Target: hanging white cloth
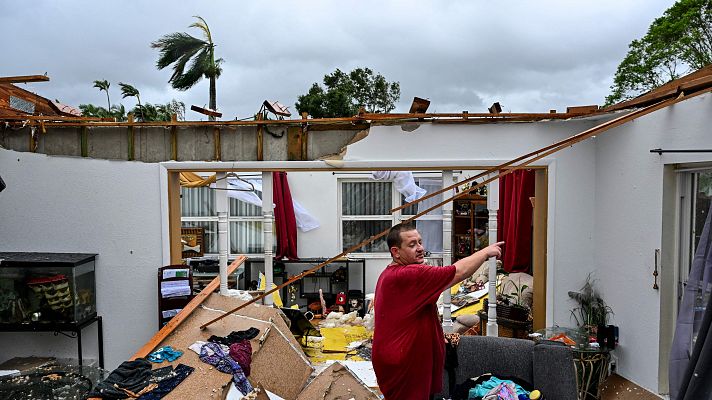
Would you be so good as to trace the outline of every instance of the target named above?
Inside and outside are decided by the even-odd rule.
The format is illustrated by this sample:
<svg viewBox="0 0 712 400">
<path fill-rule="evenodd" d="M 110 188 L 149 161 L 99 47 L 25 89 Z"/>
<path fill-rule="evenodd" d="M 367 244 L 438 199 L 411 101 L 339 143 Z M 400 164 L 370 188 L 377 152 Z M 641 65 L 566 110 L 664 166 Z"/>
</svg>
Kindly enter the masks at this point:
<svg viewBox="0 0 712 400">
<path fill-rule="evenodd" d="M 412 172 L 408 171 L 375 171 L 371 173 L 374 180 L 393 181 L 396 189 L 400 193 L 404 196 L 407 203 L 418 199 L 425 195 L 426 191 L 418 186 L 415 182 Z"/>
<path fill-rule="evenodd" d="M 228 185 L 228 189 L 240 189 L 238 190 L 228 190 L 228 196 L 262 208 L 262 201 L 256 192 L 262 192 L 262 183 L 261 179 L 248 179 L 248 183 L 241 180 L 231 178 L 227 180 Z M 294 199 L 292 199 L 296 222 L 297 227 L 303 232 L 307 232 L 320 227 L 318 220 L 312 215 L 298 202 Z M 251 183 L 254 187 L 254 191 L 251 190 Z"/>
</svg>

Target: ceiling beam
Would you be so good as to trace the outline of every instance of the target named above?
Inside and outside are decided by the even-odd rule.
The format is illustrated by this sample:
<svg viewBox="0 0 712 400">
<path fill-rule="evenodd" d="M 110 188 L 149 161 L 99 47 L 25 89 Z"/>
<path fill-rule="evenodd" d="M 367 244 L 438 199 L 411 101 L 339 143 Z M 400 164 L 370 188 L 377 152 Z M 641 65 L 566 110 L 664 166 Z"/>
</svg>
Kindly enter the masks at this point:
<svg viewBox="0 0 712 400">
<path fill-rule="evenodd" d="M 17 83 L 38 82 L 45 82 L 50 80 L 49 76 L 43 75 L 27 75 L 25 76 L 8 76 L 4 77 L 0 76 L 0 83 Z"/>
</svg>

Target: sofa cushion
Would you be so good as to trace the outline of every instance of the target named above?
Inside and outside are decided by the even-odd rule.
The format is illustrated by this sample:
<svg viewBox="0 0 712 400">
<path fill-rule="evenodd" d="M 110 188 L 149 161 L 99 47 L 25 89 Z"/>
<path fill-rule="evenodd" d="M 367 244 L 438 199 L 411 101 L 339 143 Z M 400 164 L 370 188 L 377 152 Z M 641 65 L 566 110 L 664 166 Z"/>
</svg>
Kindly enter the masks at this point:
<svg viewBox="0 0 712 400">
<path fill-rule="evenodd" d="M 532 367 L 532 362 L 534 342 L 528 340 L 480 336 L 463 336 L 460 340 L 457 353 L 459 365 L 456 376 L 456 383 L 460 383 L 468 379 L 488 373 L 498 376 L 514 376 L 528 382 L 533 382 Z"/>
<path fill-rule="evenodd" d="M 547 400 L 568 400 L 577 398 L 577 391 L 575 370 L 571 348 L 563 343 L 557 342 L 544 341 L 535 345 L 533 351 L 533 378 L 532 383 L 535 389 L 539 389 Z"/>
</svg>

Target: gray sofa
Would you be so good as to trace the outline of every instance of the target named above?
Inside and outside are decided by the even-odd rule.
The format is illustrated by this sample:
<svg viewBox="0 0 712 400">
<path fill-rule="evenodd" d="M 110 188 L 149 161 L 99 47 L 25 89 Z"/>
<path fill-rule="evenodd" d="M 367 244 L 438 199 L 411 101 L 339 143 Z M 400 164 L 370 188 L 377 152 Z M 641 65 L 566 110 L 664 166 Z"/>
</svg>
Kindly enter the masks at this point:
<svg viewBox="0 0 712 400">
<path fill-rule="evenodd" d="M 458 362 L 455 382 L 459 384 L 469 379 L 488 373 L 503 377 L 516 377 L 532 384 L 534 389 L 539 389 L 547 400 L 575 400 L 577 396 L 575 371 L 571 349 L 562 343 L 545 341 L 536 344 L 532 341 L 519 339 L 479 336 L 462 336 L 457 350 Z M 447 371 L 443 378 L 444 390 L 435 399 L 450 399 Z"/>
</svg>

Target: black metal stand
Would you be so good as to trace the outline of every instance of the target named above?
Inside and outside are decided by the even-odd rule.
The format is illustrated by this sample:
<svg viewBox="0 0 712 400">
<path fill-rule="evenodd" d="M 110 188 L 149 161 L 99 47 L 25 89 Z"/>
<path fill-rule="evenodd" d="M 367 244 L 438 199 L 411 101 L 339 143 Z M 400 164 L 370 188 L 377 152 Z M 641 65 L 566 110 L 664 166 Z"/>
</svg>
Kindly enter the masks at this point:
<svg viewBox="0 0 712 400">
<path fill-rule="evenodd" d="M 80 367 L 83 364 L 82 349 L 82 329 L 97 321 L 98 335 L 99 365 L 103 370 L 104 366 L 103 339 L 103 325 L 101 316 L 94 315 L 82 321 L 70 323 L 39 323 L 17 324 L 0 324 L 0 332 L 52 332 L 56 337 L 60 334 L 70 338 L 77 338 L 78 350 L 78 361 Z"/>
</svg>

